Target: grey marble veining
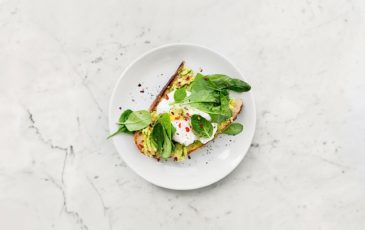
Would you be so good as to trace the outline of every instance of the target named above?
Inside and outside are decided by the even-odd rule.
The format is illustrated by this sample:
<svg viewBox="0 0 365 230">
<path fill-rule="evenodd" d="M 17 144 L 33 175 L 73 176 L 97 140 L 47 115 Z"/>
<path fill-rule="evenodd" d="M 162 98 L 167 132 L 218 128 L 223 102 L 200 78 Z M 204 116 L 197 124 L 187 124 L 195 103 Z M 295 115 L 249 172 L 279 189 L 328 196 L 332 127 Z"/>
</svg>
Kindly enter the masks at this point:
<svg viewBox="0 0 365 230">
<path fill-rule="evenodd" d="M 278 229 L 365 229 L 365 175 L 364 138 L 365 90 L 364 65 L 365 45 L 364 2 L 358 0 L 288 1 L 115 1 L 86 1 L 0 0 L 0 116 L 0 228 L 9 230 L 74 229 Z M 108 133 L 107 114 L 111 91 L 124 68 L 134 59 L 147 50 L 170 42 L 186 42 L 197 43 L 219 51 L 235 63 L 252 83 L 257 106 L 258 122 L 254 141 L 245 159 L 231 175 L 209 187 L 192 191 L 172 191 L 156 187 L 143 180 L 127 167 L 110 142 L 105 139 Z"/>
</svg>

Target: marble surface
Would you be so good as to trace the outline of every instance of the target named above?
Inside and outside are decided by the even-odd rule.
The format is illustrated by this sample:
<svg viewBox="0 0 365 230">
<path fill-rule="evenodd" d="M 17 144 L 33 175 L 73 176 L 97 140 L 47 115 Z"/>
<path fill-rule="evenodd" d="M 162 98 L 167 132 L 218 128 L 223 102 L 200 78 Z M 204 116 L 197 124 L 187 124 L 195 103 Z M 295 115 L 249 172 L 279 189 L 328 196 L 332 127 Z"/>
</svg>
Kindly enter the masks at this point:
<svg viewBox="0 0 365 230">
<path fill-rule="evenodd" d="M 0 228 L 8 230 L 79 229 L 259 229 L 365 229 L 365 126 L 364 122 L 365 62 L 365 2 L 360 0 L 204 1 L 132 1 L 118 0 L 94 1 L 0 0 L 0 116 L 2 123 L 0 130 Z M 123 70 L 131 61 L 149 49 L 171 42 L 187 42 L 200 44 L 219 51 L 235 63 L 252 83 L 257 105 L 258 121 L 254 142 L 246 157 L 236 170 L 224 180 L 204 189 L 183 192 L 161 189 L 143 180 L 127 167 L 116 151 L 111 141 L 104 139 L 108 133 L 107 111 L 112 88 Z"/>
</svg>

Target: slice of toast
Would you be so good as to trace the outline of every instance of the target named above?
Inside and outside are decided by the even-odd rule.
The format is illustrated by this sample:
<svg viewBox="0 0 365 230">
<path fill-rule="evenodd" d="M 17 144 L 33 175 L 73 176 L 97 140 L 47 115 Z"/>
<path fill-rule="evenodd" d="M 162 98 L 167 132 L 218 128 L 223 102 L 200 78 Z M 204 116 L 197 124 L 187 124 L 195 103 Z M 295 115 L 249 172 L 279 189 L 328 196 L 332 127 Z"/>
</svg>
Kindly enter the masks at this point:
<svg viewBox="0 0 365 230">
<path fill-rule="evenodd" d="M 155 111 L 157 106 L 163 97 L 164 98 L 171 90 L 171 86 L 177 81 L 178 81 L 179 76 L 179 72 L 183 69 L 185 64 L 184 60 L 179 66 L 175 73 L 172 76 L 152 103 L 149 109 L 150 113 L 151 112 Z M 232 113 L 232 117 L 228 120 L 220 124 L 218 130 L 215 135 L 215 137 L 219 134 L 223 132 L 237 117 L 238 115 L 241 111 L 243 107 L 243 103 L 241 99 L 235 99 L 235 103 L 234 104 L 232 109 L 231 107 Z M 148 156 L 154 156 L 150 154 L 152 153 L 147 152 L 144 148 L 144 134 L 140 131 L 136 131 L 134 134 L 134 140 L 136 145 L 140 152 Z M 203 146 L 205 145 L 200 142 L 194 142 L 194 143 L 188 146 L 187 147 L 187 152 L 188 154 L 198 149 Z"/>
</svg>

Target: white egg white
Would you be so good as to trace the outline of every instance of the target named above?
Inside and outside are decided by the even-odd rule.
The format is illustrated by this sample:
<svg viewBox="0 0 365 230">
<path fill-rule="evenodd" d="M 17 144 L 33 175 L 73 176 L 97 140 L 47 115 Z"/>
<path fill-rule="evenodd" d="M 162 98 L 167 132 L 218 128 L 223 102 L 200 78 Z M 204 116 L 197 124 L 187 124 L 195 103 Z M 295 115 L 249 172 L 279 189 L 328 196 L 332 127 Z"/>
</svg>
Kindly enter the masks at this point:
<svg viewBox="0 0 365 230">
<path fill-rule="evenodd" d="M 213 139 L 215 134 L 217 131 L 218 124 L 212 122 L 213 128 L 213 133 L 211 137 L 207 138 L 199 137 L 195 135 L 193 131 L 191 126 L 191 122 L 190 118 L 186 120 L 173 120 L 171 124 L 175 127 L 176 131 L 172 139 L 177 142 L 186 146 L 191 145 L 194 141 L 198 140 L 204 144 L 208 142 Z M 159 103 L 156 108 L 157 114 L 165 113 L 169 113 L 172 109 L 182 109 L 191 116 L 195 114 L 199 115 L 210 121 L 211 119 L 209 114 L 192 107 L 188 105 L 174 104 L 175 100 L 174 99 L 174 95 L 175 91 L 171 91 L 171 92 L 167 94 L 167 97 L 163 98 Z M 187 97 L 191 94 L 188 90 L 187 92 Z"/>
</svg>

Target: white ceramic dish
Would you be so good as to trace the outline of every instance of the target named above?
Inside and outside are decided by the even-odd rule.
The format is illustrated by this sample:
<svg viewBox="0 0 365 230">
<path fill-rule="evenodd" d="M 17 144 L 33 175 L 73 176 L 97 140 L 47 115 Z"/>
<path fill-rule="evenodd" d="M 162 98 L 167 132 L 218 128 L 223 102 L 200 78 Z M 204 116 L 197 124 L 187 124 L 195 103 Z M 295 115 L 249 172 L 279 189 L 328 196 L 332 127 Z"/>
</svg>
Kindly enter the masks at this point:
<svg viewBox="0 0 365 230">
<path fill-rule="evenodd" d="M 118 152 L 129 167 L 146 180 L 158 186 L 171 189 L 186 190 L 204 187 L 220 180 L 232 172 L 244 157 L 249 148 L 254 135 L 256 120 L 255 106 L 252 91 L 244 93 L 234 94 L 230 92 L 230 96 L 243 98 L 244 104 L 244 110 L 238 115 L 237 121 L 244 124 L 244 131 L 237 136 L 220 135 L 215 141 L 192 153 L 191 158 L 182 162 L 166 161 L 157 161 L 141 154 L 135 146 L 132 135 L 123 134 L 114 137 L 113 141 Z M 230 76 L 246 80 L 238 70 L 223 56 L 207 48 L 189 44 L 172 44 L 156 48 L 142 55 L 125 69 L 117 83 L 112 94 L 109 110 L 109 118 L 110 132 L 114 132 L 117 128 L 116 122 L 123 110 L 128 109 L 137 110 L 148 109 L 151 103 L 183 60 L 185 61 L 187 66 L 196 71 L 203 68 L 203 74 L 214 73 L 223 73 Z"/>
</svg>

